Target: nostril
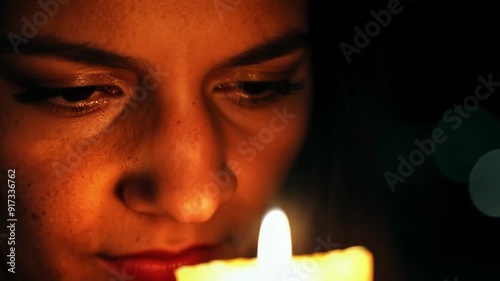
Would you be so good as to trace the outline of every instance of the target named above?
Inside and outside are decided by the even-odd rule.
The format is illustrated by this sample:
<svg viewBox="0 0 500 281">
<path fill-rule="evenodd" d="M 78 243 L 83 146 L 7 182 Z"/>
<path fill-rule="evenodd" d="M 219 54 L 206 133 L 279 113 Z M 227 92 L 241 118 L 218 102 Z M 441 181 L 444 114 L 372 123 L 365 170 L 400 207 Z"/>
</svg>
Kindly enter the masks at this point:
<svg viewBox="0 0 500 281">
<path fill-rule="evenodd" d="M 154 201 L 157 194 L 153 181 L 151 178 L 144 175 L 130 175 L 123 178 L 117 185 L 115 192 L 116 196 L 130 208 L 139 211 L 143 212 L 146 204 L 150 204 Z"/>
</svg>

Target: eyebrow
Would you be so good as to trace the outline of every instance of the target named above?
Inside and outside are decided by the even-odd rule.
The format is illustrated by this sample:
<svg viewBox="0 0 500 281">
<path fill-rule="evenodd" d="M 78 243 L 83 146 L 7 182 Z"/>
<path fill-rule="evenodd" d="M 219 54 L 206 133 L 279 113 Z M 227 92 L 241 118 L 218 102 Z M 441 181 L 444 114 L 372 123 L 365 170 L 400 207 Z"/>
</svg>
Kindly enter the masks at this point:
<svg viewBox="0 0 500 281">
<path fill-rule="evenodd" d="M 267 40 L 267 41 L 237 55 L 227 58 L 218 66 L 219 68 L 228 67 L 233 67 L 250 65 L 254 65 L 286 55 L 294 51 L 308 47 L 308 36 L 306 32 L 295 29 L 291 29 L 280 35 Z"/>
<path fill-rule="evenodd" d="M 147 73 L 148 69 L 153 68 L 153 63 L 143 60 L 123 55 L 109 51 L 84 43 L 77 43 L 67 42 L 59 38 L 51 36 L 37 36 L 30 39 L 28 43 L 18 46 L 19 54 L 31 56 L 50 57 L 59 58 L 83 64 L 109 67 L 128 69 L 138 73 Z M 301 48 L 305 48 L 308 44 L 307 32 L 291 29 L 280 35 L 272 38 L 237 55 L 226 58 L 216 68 L 233 67 L 257 64 L 283 56 Z M 0 54 L 5 53 L 15 53 L 10 41 L 8 37 L 5 35 L 0 37 Z"/>
<path fill-rule="evenodd" d="M 28 43 L 18 46 L 18 54 L 28 55 L 29 56 L 50 57 L 64 59 L 69 61 L 91 65 L 129 69 L 137 73 L 145 73 L 152 65 L 145 61 L 115 53 L 92 46 L 92 44 L 67 42 L 56 37 L 50 36 L 37 36 L 31 39 L 30 38 Z M 6 35 L 0 38 L 0 54 L 5 53 L 16 53 Z"/>
</svg>

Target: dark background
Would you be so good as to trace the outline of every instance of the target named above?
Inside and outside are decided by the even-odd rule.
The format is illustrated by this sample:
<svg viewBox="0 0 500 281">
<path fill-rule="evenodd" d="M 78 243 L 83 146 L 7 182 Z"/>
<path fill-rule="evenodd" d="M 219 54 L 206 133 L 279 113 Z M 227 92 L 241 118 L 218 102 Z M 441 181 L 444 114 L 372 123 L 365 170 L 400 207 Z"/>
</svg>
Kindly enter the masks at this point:
<svg viewBox="0 0 500 281">
<path fill-rule="evenodd" d="M 457 104 L 463 104 L 464 98 L 475 93 L 479 75 L 486 78 L 490 73 L 495 81 L 500 81 L 500 27 L 494 19 L 499 17 L 494 1 L 443 1 L 401 0 L 403 10 L 391 19 L 359 54 L 351 54 L 352 62 L 348 63 L 338 44 L 345 42 L 354 46 L 355 26 L 363 30 L 366 24 L 374 19 L 369 11 L 385 9 L 390 1 L 340 1 L 311 4 L 312 55 L 317 89 L 323 95 L 330 95 L 332 81 L 340 77 L 346 101 L 361 107 L 366 114 L 359 123 L 369 128 L 374 157 L 376 187 L 388 209 L 387 219 L 390 223 L 405 280 L 450 281 L 500 280 L 500 218 L 487 217 L 476 208 L 469 195 L 468 177 L 475 162 L 486 152 L 500 148 L 500 108 L 500 88 L 486 100 L 480 102 L 480 111 L 473 112 L 456 131 L 446 131 L 450 139 L 425 160 L 403 183 L 396 183 L 394 189 L 390 189 L 384 177 L 384 171 L 397 172 L 399 154 L 408 159 L 409 154 L 417 148 L 414 141 L 429 138 L 437 125 L 443 128 L 443 114 Z M 456 172 L 452 176 L 442 169 Z"/>
</svg>

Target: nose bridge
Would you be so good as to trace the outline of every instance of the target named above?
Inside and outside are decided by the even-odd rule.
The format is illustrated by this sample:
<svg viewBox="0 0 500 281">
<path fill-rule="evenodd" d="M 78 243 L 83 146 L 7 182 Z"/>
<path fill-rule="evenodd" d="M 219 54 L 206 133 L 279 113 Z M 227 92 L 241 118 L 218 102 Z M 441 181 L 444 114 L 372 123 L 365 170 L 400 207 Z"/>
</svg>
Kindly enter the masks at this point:
<svg viewBox="0 0 500 281">
<path fill-rule="evenodd" d="M 159 174 L 170 173 L 173 168 L 177 173 L 181 171 L 192 172 L 196 171 L 201 172 L 205 170 L 220 169 L 224 162 L 224 153 L 222 143 L 222 133 L 218 128 L 217 122 L 210 112 L 208 103 L 204 100 L 202 96 L 197 93 L 195 94 L 183 94 L 169 101 L 165 101 L 166 105 L 162 106 L 158 115 L 156 129 L 152 134 L 152 160 L 162 164 L 157 167 Z M 193 173 L 191 177 L 174 177 L 170 178 L 170 182 L 179 181 L 193 181 L 200 180 L 200 177 L 194 177 Z M 200 92 L 200 90 L 192 89 L 191 92 Z M 168 166 L 164 161 L 168 159 Z"/>
<path fill-rule="evenodd" d="M 236 178 L 227 166 L 225 161 L 222 131 L 220 129 L 207 101 L 203 97 L 200 87 L 188 86 L 177 83 L 175 87 L 170 87 L 163 93 L 159 93 L 155 102 L 156 113 L 154 130 L 148 134 L 151 138 L 149 150 L 149 169 L 154 178 L 154 196 L 149 198 L 147 204 L 137 204 L 137 211 L 172 217 L 179 221 L 186 222 L 201 222 L 210 218 L 224 200 L 228 199 L 236 187 Z M 195 83 L 185 83 L 189 85 L 195 85 Z"/>
</svg>

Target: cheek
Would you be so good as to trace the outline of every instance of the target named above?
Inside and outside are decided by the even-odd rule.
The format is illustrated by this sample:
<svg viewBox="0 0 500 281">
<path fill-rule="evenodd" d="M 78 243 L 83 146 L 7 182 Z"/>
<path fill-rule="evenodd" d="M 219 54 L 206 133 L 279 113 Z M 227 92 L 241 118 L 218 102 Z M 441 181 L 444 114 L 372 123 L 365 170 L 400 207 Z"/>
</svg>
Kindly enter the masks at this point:
<svg viewBox="0 0 500 281">
<path fill-rule="evenodd" d="M 232 150 L 229 159 L 229 163 L 238 179 L 238 190 L 235 197 L 254 205 L 256 204 L 261 206 L 267 203 L 280 187 L 287 173 L 303 142 L 308 122 L 308 113 L 307 102 L 276 106 L 267 117 L 260 120 L 259 125 L 254 127 L 245 137 L 236 138 L 231 144 Z"/>
<path fill-rule="evenodd" d="M 245 133 L 234 136 L 228 143 L 230 150 L 227 157 L 230 168 L 236 175 L 238 183 L 236 192 L 229 202 L 223 205 L 218 217 L 224 220 L 220 225 L 227 224 L 231 219 L 235 235 L 242 241 L 242 245 L 248 246 L 248 254 L 254 251 L 251 245 L 255 246 L 258 236 L 261 218 L 281 186 L 294 158 L 297 154 L 305 137 L 308 121 L 308 101 L 300 98 L 300 102 L 287 103 L 287 114 L 283 119 L 283 105 L 274 107 L 281 113 L 277 116 L 271 109 L 271 114 L 265 114 L 264 118 L 254 118 L 254 126 Z M 239 210 L 235 214 L 234 210 Z"/>
<path fill-rule="evenodd" d="M 62 274 L 81 272 L 86 264 L 81 260 L 84 256 L 75 254 L 88 253 L 98 248 L 101 242 L 99 238 L 100 231 L 106 231 L 105 220 L 100 218 L 111 209 L 108 205 L 105 210 L 103 203 L 112 200 L 105 187 L 112 185 L 108 182 L 111 174 L 116 174 L 98 153 L 89 154 L 71 168 L 63 169 L 59 177 L 51 165 L 54 161 L 67 165 L 68 152 L 64 148 L 52 151 L 47 148 L 37 147 L 36 140 L 23 138 L 21 134 L 12 134 L 0 141 L 0 152 L 2 156 L 0 163 L 0 172 L 4 173 L 10 168 L 16 168 L 16 241 L 17 271 L 21 274 L 26 273 L 38 275 L 38 270 L 53 277 Z M 31 280 L 33 276 L 29 276 L 24 280 Z M 56 147 L 64 147 L 62 142 Z M 32 269 L 33 265 L 37 265 L 37 269 Z M 5 124 L 1 124 L 1 128 L 5 128 Z M 96 269 L 88 268 L 89 272 Z M 70 142 L 71 147 L 75 142 Z"/>
<path fill-rule="evenodd" d="M 68 154 L 60 151 L 48 151 L 44 153 L 34 145 L 30 145 L 34 140 L 26 142 L 21 139 L 13 140 L 17 135 L 11 133 L 8 138 L 0 143 L 0 149 L 3 156 L 0 166 L 2 171 L 11 168 L 16 168 L 16 215 L 19 221 L 19 239 L 26 239 L 21 245 L 33 244 L 36 240 L 36 246 L 44 247 L 44 243 L 62 243 L 76 233 L 85 226 L 85 217 L 92 204 L 90 201 L 92 189 L 86 187 L 92 183 L 85 175 L 76 177 L 71 168 L 60 170 L 66 173 L 58 175 L 53 168 L 55 163 L 63 163 L 62 161 Z"/>
<path fill-rule="evenodd" d="M 89 150 L 81 153 L 79 144 L 82 139 L 87 139 L 82 135 L 69 133 L 60 134 L 65 130 L 51 127 L 41 130 L 39 124 L 31 124 L 28 117 L 13 111 L 16 115 L 4 110 L 0 118 L 0 130 L 9 132 L 0 139 L 0 173 L 6 173 L 8 169 L 16 169 L 16 217 L 19 221 L 16 225 L 16 251 L 19 257 L 19 266 L 37 264 L 48 267 L 67 262 L 71 263 L 75 252 L 87 251 L 97 247 L 95 230 L 100 228 L 99 216 L 103 213 L 101 203 L 109 199 L 102 187 L 108 185 L 106 175 L 112 174 L 105 160 L 110 158 L 104 152 L 112 150 L 103 146 L 105 139 L 98 145 L 89 146 Z"/>
</svg>

